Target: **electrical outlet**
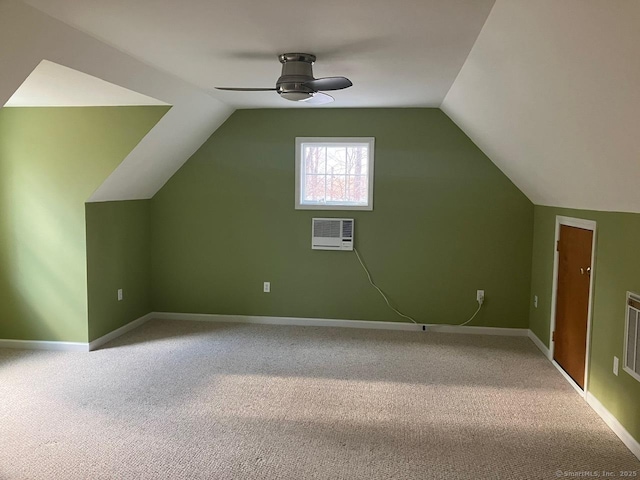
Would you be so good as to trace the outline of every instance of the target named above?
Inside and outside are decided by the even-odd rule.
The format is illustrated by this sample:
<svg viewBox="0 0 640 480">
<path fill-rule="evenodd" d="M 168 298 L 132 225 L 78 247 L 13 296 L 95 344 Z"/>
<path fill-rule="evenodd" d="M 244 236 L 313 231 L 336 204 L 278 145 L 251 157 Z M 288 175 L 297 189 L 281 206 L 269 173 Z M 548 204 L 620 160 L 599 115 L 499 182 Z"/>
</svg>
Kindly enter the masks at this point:
<svg viewBox="0 0 640 480">
<path fill-rule="evenodd" d="M 477 290 L 477 301 L 479 304 L 483 304 L 485 296 L 484 290 Z"/>
<path fill-rule="evenodd" d="M 538 306 L 538 297 L 536 294 L 534 297 L 534 307 L 537 308 Z"/>
<path fill-rule="evenodd" d="M 264 282 L 263 287 L 263 292 L 266 293 L 270 293 L 270 282 Z"/>
<path fill-rule="evenodd" d="M 619 366 L 619 361 L 618 357 L 614 356 L 613 359 L 613 373 L 617 376 L 618 376 Z"/>
<path fill-rule="evenodd" d="M 123 289 L 118 289 L 117 292 L 117 297 L 118 301 L 122 301 L 123 299 Z"/>
</svg>

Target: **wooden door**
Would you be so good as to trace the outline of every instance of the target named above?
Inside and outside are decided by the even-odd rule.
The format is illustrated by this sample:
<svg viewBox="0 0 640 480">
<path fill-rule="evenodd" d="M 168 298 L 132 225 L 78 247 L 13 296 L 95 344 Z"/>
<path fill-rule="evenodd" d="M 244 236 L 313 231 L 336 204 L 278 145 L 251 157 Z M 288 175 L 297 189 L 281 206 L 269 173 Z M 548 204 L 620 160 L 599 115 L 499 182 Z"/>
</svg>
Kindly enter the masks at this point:
<svg viewBox="0 0 640 480">
<path fill-rule="evenodd" d="M 554 334 L 554 359 L 579 386 L 584 389 L 588 312 L 589 302 L 593 231 L 564 225 L 560 225 L 560 235 L 557 247 L 559 253 L 556 304 L 556 322 Z"/>
</svg>

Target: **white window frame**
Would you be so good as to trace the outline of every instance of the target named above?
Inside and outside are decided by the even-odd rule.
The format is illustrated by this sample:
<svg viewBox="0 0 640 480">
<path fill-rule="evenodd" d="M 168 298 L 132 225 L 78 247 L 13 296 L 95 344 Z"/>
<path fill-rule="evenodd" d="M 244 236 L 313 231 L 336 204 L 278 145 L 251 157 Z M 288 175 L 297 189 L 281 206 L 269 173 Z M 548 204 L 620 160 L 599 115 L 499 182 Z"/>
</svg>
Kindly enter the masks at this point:
<svg viewBox="0 0 640 480">
<path fill-rule="evenodd" d="M 375 137 L 296 137 L 295 142 L 295 209 L 300 210 L 354 210 L 373 211 L 373 204 L 374 170 L 375 144 Z M 302 189 L 302 176 L 304 172 L 302 166 L 302 155 L 303 145 L 307 143 L 326 144 L 327 146 L 334 145 L 347 145 L 359 143 L 364 143 L 368 144 L 369 159 L 368 160 L 368 201 L 366 205 L 330 204 L 304 204 L 301 199 Z"/>
</svg>

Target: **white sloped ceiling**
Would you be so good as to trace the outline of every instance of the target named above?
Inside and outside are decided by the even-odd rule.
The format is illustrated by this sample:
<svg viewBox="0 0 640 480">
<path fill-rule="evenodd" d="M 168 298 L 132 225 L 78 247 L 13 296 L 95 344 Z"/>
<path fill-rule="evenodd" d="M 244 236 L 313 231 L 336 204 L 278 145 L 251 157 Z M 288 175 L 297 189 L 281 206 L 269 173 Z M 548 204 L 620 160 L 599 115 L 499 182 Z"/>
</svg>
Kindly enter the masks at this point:
<svg viewBox="0 0 640 480">
<path fill-rule="evenodd" d="M 497 0 L 467 60 L 441 107 L 535 204 L 609 211 L 640 212 L 640 39 L 640 3 L 636 0 L 562 0 Z"/>
<path fill-rule="evenodd" d="M 171 105 L 171 109 L 135 148 L 89 200 L 100 201 L 150 198 L 230 115 L 233 109 L 186 82 L 149 66 L 33 8 L 15 0 L 0 0 L 0 106 L 5 104 L 43 59 L 62 65 Z"/>
<path fill-rule="evenodd" d="M 114 106 L 169 105 L 164 102 L 105 81 L 78 71 L 43 59 L 5 104 L 4 107 L 67 107 L 90 106 Z"/>
</svg>

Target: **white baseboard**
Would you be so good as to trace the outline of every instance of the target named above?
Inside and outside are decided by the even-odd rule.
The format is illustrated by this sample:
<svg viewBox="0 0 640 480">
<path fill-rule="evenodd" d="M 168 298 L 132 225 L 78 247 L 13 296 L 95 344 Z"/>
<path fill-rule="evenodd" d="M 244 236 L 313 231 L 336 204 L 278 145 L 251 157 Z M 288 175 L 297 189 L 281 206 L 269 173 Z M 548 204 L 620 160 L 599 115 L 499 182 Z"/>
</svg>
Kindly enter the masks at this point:
<svg viewBox="0 0 640 480">
<path fill-rule="evenodd" d="M 152 319 L 154 316 L 151 312 L 121 327 L 92 341 L 88 345 L 88 351 L 92 351 L 95 350 L 106 343 L 140 326 Z"/>
<path fill-rule="evenodd" d="M 86 352 L 95 350 L 106 343 L 138 327 L 152 319 L 180 320 L 258 324 L 310 326 L 395 330 L 410 331 L 420 331 L 424 329 L 429 332 L 472 334 L 510 336 L 527 336 L 529 331 L 525 329 L 490 327 L 440 325 L 436 324 L 416 324 L 405 322 L 395 322 L 309 318 L 230 315 L 208 314 L 195 314 L 164 312 L 152 312 L 129 323 L 103 336 L 88 343 L 77 342 L 48 341 L 0 339 L 0 348 L 10 348 L 40 350 L 79 352 Z"/>
<path fill-rule="evenodd" d="M 539 338 L 533 331 L 529 330 L 528 331 L 528 336 L 544 355 L 547 359 L 551 359 L 551 356 L 550 351 Z"/>
<path fill-rule="evenodd" d="M 624 427 L 615 417 L 612 413 L 608 411 L 594 395 L 588 392 L 586 396 L 586 401 L 611 429 L 622 441 L 636 457 L 640 460 L 640 444 Z"/>
<path fill-rule="evenodd" d="M 167 312 L 152 312 L 152 317 L 156 319 L 238 323 L 255 324 L 282 325 L 311 326 L 391 330 L 418 331 L 425 330 L 431 332 L 495 335 L 518 336 L 527 336 L 528 329 L 488 327 L 440 325 L 434 324 L 415 324 L 407 322 L 393 322 L 358 320 L 329 319 L 294 317 L 250 316 L 240 315 L 208 314 L 198 314 Z"/>
<path fill-rule="evenodd" d="M 31 350 L 69 351 L 70 352 L 89 352 L 89 344 L 80 342 L 49 341 L 29 340 L 0 339 L 0 348 L 26 349 Z"/>
<path fill-rule="evenodd" d="M 418 325 L 406 322 L 387 322 L 352 320 L 326 319 L 290 317 L 253 316 L 237 315 L 211 314 L 199 314 L 164 312 L 153 312 L 152 316 L 156 319 L 168 320 L 216 322 L 255 324 L 282 325 L 313 326 L 322 326 L 356 328 L 380 329 L 391 330 L 408 330 L 415 331 L 422 330 L 422 325 Z"/>
<path fill-rule="evenodd" d="M 468 334 L 486 335 L 505 336 L 515 336 L 522 337 L 527 336 L 528 330 L 523 328 L 488 327 L 476 326 L 465 326 L 434 324 L 426 324 L 426 330 L 430 332 L 445 333 Z"/>
<path fill-rule="evenodd" d="M 153 318 L 153 314 L 149 313 L 89 343 L 81 342 L 48 341 L 26 340 L 0 339 L 0 348 L 8 348 L 38 350 L 60 351 L 77 352 L 88 352 L 96 349 L 100 346 L 140 326 Z"/>
</svg>

